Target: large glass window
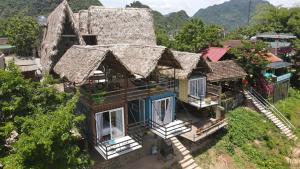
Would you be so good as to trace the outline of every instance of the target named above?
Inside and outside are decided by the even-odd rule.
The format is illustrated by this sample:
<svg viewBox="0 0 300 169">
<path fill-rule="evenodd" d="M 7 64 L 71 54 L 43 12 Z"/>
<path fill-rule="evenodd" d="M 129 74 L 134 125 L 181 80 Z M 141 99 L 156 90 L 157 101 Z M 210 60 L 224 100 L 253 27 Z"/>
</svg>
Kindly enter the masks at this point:
<svg viewBox="0 0 300 169">
<path fill-rule="evenodd" d="M 202 77 L 200 78 L 190 79 L 189 81 L 189 85 L 188 94 L 192 96 L 200 99 L 204 99 L 206 96 L 206 77 Z"/>
<path fill-rule="evenodd" d="M 169 98 L 159 99 L 161 100 L 156 100 L 152 102 L 152 107 L 153 121 L 157 123 L 162 125 L 163 124 L 167 124 L 172 122 L 173 111 L 173 97 L 167 97 Z"/>
<path fill-rule="evenodd" d="M 100 141 L 105 141 L 114 139 L 122 137 L 125 135 L 124 128 L 124 109 L 122 108 L 118 108 L 120 109 L 116 109 L 104 112 L 96 113 L 96 125 L 97 139 Z"/>
</svg>

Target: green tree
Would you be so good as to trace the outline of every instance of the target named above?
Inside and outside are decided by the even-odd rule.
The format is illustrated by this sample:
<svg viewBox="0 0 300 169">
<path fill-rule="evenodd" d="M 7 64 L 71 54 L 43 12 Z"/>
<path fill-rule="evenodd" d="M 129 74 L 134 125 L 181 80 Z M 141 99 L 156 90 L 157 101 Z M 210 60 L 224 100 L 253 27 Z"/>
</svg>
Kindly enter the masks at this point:
<svg viewBox="0 0 300 169">
<path fill-rule="evenodd" d="M 16 53 L 21 56 L 31 56 L 32 54 L 33 47 L 34 47 L 39 34 L 39 27 L 36 21 L 33 17 L 25 16 L 14 16 L 16 17 L 9 18 L 6 25 L 5 34 L 8 38 L 11 45 L 15 45 L 16 47 Z"/>
<path fill-rule="evenodd" d="M 221 34 L 222 30 L 222 28 L 216 25 L 205 25 L 201 20 L 195 19 L 190 20 L 192 21 L 187 22 L 179 33 L 175 38 L 175 46 L 172 46 L 173 48 L 184 51 L 194 52 L 198 52 L 202 49 L 208 47 L 208 46 L 213 44 L 217 44 Z"/>
<path fill-rule="evenodd" d="M 251 82 L 259 76 L 261 75 L 261 71 L 264 70 L 268 62 L 265 57 L 264 57 L 260 54 L 263 54 L 267 51 L 265 50 L 266 46 L 265 43 L 258 41 L 260 42 L 253 43 L 244 41 L 242 46 L 230 49 L 230 53 L 232 54 L 236 57 L 237 61 L 240 65 L 240 66 L 244 68 L 248 75 L 248 78 Z"/>
<path fill-rule="evenodd" d="M 57 110 L 46 114 L 38 113 L 33 116 L 28 116 L 16 119 L 17 122 L 22 123 L 20 129 L 21 133 L 17 141 L 13 145 L 13 149 L 9 155 L 4 158 L 4 169 L 24 169 L 28 168 L 37 169 L 67 169 L 65 168 L 80 169 L 89 168 L 91 163 L 87 155 L 81 152 L 80 148 L 76 144 L 76 138 L 73 136 L 71 131 L 83 120 L 83 116 L 74 116 L 73 111 L 78 100 L 78 93 L 63 107 L 61 107 Z"/>
<path fill-rule="evenodd" d="M 74 129 L 79 127 L 79 123 L 83 121 L 83 116 L 77 116 L 72 112 L 78 99 L 79 93 L 74 96 L 59 92 L 46 82 L 42 83 L 32 82 L 24 79 L 16 66 L 10 63 L 7 71 L 0 70 L 0 113 L 1 117 L 0 122 L 0 161 L 4 166 L 5 169 L 22 169 L 31 168 L 35 169 L 54 168 L 62 169 L 69 168 L 88 168 L 91 163 L 86 153 L 79 149 L 76 138 L 72 134 Z M 18 136 L 13 143 L 6 145 L 6 139 L 11 136 L 12 131 L 18 132 Z"/>
</svg>

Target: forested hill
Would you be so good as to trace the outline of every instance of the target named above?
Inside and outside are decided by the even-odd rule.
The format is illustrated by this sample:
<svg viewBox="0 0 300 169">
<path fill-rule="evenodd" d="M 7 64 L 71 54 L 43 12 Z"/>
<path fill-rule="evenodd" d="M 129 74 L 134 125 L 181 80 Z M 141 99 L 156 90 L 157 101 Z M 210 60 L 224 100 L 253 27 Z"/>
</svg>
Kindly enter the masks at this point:
<svg viewBox="0 0 300 169">
<path fill-rule="evenodd" d="M 0 19 L 7 18 L 15 15 L 19 15 L 22 14 L 31 16 L 46 15 L 48 14 L 54 9 L 63 1 L 61 0 L 1 0 L 0 7 Z M 97 0 L 69 0 L 70 5 L 71 7 L 75 12 L 81 9 L 87 9 L 89 6 L 94 5 L 103 5 Z"/>
<path fill-rule="evenodd" d="M 165 31 L 170 35 L 174 35 L 183 25 L 188 19 L 189 21 L 189 17 L 185 11 L 181 10 L 181 11 L 169 13 L 168 15 L 164 15 L 157 11 L 153 10 L 153 14 L 156 30 L 161 30 Z M 133 1 L 135 2 L 131 3 L 125 7 L 142 8 L 150 8 L 149 6 L 145 5 L 138 1 Z"/>
<path fill-rule="evenodd" d="M 227 31 L 231 30 L 240 26 L 244 26 L 248 24 L 249 5 L 250 0 L 231 0 L 222 4 L 211 6 L 207 8 L 203 9 L 201 9 L 192 17 L 197 18 L 201 18 L 204 22 L 209 23 L 214 23 L 223 25 Z M 264 0 L 251 0 L 251 15 L 249 16 L 253 15 L 256 7 L 261 4 L 266 4 L 270 3 Z"/>
</svg>

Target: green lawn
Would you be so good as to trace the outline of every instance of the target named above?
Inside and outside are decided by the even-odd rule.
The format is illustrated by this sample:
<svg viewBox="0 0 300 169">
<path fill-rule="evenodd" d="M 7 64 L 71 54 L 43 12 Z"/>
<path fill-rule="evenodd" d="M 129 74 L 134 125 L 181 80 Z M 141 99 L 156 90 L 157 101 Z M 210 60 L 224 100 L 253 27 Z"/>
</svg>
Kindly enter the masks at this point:
<svg viewBox="0 0 300 169">
<path fill-rule="evenodd" d="M 290 89 L 289 93 L 289 97 L 286 99 L 277 103 L 276 106 L 292 123 L 296 128 L 296 130 L 298 138 L 300 138 L 300 121 L 299 123 L 300 117 L 300 90 Z"/>
<path fill-rule="evenodd" d="M 285 159 L 285 157 L 289 156 L 291 148 L 296 144 L 292 141 L 289 141 L 279 130 L 275 125 L 271 123 L 260 113 L 242 107 L 227 113 L 227 117 L 229 120 L 229 124 L 227 130 L 216 135 L 217 142 L 204 152 L 194 154 L 194 157 L 201 167 L 205 169 L 214 169 L 221 168 L 240 169 L 238 168 L 249 169 L 255 168 L 264 169 L 286 169 L 290 168 Z M 292 123 L 296 126 L 296 130 L 299 138 L 299 131 L 300 125 L 299 121 L 300 117 L 300 91 L 298 90 L 291 89 L 289 93 L 289 97 L 285 100 L 279 102 L 275 105 L 279 110 L 283 112 L 286 117 L 290 119 Z"/>
</svg>

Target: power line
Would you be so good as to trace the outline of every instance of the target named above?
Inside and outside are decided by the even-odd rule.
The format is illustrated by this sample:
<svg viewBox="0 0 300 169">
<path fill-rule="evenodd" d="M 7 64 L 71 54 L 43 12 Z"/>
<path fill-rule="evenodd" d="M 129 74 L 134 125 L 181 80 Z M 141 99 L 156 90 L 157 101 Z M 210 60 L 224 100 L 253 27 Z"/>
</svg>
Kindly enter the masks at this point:
<svg viewBox="0 0 300 169">
<path fill-rule="evenodd" d="M 250 25 L 250 21 L 251 9 L 251 5 L 252 1 L 250 0 L 249 1 L 248 14 L 248 25 Z"/>
</svg>

